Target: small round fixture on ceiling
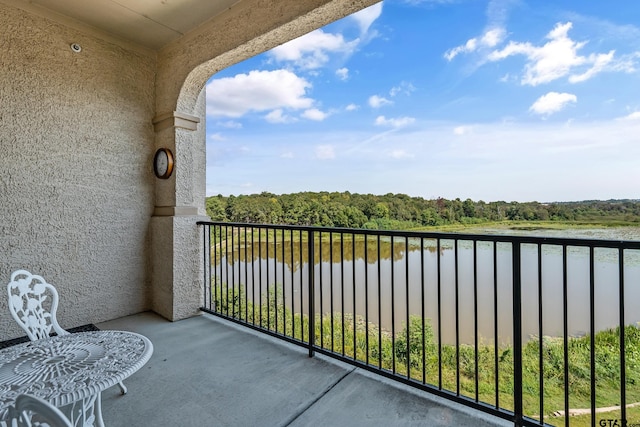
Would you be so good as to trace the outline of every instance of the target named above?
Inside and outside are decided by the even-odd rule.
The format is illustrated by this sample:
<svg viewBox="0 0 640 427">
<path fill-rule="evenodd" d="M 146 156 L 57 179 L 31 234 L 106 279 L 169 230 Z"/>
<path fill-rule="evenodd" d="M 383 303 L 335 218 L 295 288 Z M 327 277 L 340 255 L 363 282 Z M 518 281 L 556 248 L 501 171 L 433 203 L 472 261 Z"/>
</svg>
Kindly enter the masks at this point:
<svg viewBox="0 0 640 427">
<path fill-rule="evenodd" d="M 70 46 L 71 50 L 76 53 L 77 53 L 81 52 L 82 48 L 78 43 L 71 43 Z"/>
</svg>

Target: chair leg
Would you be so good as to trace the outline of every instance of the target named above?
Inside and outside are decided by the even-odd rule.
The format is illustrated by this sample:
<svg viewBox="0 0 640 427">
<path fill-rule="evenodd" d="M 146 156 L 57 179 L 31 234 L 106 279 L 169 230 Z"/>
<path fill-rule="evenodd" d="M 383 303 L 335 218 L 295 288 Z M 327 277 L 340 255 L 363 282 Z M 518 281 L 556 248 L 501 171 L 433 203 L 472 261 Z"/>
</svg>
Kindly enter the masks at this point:
<svg viewBox="0 0 640 427">
<path fill-rule="evenodd" d="M 99 392 L 96 397 L 94 413 L 95 417 L 95 425 L 98 427 L 105 427 L 105 426 L 102 414 L 101 405 L 101 392 Z"/>
<path fill-rule="evenodd" d="M 121 391 L 121 394 L 124 395 L 128 392 L 127 387 L 121 382 L 119 382 L 118 385 Z"/>
</svg>

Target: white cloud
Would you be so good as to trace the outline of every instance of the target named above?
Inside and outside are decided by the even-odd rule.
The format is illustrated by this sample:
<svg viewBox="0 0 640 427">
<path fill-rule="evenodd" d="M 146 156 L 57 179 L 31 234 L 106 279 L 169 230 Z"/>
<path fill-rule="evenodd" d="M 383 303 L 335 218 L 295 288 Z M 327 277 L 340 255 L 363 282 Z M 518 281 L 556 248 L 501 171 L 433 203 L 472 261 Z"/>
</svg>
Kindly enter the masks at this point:
<svg viewBox="0 0 640 427">
<path fill-rule="evenodd" d="M 396 128 L 404 127 L 415 122 L 415 118 L 410 117 L 406 117 L 390 118 L 388 119 L 384 116 L 378 116 L 375 121 L 375 125 L 380 126 L 390 126 Z"/>
<path fill-rule="evenodd" d="M 570 21 L 566 23 L 559 23 L 545 36 L 549 41 L 541 46 L 536 46 L 528 42 L 510 42 L 502 49 L 491 52 L 487 57 L 489 61 L 499 61 L 514 55 L 524 55 L 527 60 L 521 80 L 521 84 L 534 86 L 556 80 L 569 75 L 569 82 L 576 83 L 585 81 L 605 70 L 620 71 L 626 70 L 628 72 L 633 69 L 633 61 L 614 61 L 614 50 L 607 53 L 593 54 L 586 56 L 579 55 L 578 51 L 586 45 L 588 41 L 576 42 L 567 35 L 573 25 Z"/>
<path fill-rule="evenodd" d="M 230 120 L 228 121 L 220 121 L 216 122 L 215 126 L 217 126 L 230 129 L 241 129 L 242 127 L 242 123 L 236 121 Z"/>
<path fill-rule="evenodd" d="M 488 58 L 492 61 L 501 60 L 513 55 L 521 54 L 527 56 L 528 62 L 525 66 L 525 72 L 521 82 L 533 86 L 555 80 L 568 74 L 573 67 L 583 65 L 587 59 L 576 52 L 584 46 L 586 42 L 576 42 L 570 39 L 567 34 L 573 23 L 569 22 L 564 24 L 558 24 L 545 37 L 550 40 L 541 47 L 537 47 L 528 42 L 524 43 L 511 41 L 505 48 L 491 53 Z"/>
<path fill-rule="evenodd" d="M 315 121 L 322 121 L 327 118 L 329 114 L 321 111 L 321 110 L 314 108 L 313 109 L 309 109 L 304 111 L 301 115 L 304 118 Z"/>
<path fill-rule="evenodd" d="M 345 67 L 336 70 L 336 74 L 340 80 L 346 81 L 349 77 L 349 69 Z"/>
<path fill-rule="evenodd" d="M 282 109 L 277 109 L 268 113 L 264 117 L 267 122 L 277 124 L 290 123 L 295 121 L 295 118 L 285 114 Z"/>
<path fill-rule="evenodd" d="M 286 152 L 281 153 L 280 158 L 284 158 L 288 159 L 290 158 L 294 158 L 294 153 L 290 151 L 286 151 Z"/>
<path fill-rule="evenodd" d="M 445 52 L 444 57 L 449 61 L 453 60 L 456 56 L 462 53 L 467 53 L 475 51 L 477 47 L 477 39 L 475 38 L 470 39 L 464 44 L 448 50 Z"/>
<path fill-rule="evenodd" d="M 492 48 L 503 42 L 505 35 L 505 29 L 498 27 L 487 30 L 480 38 L 470 38 L 465 44 L 452 48 L 445 52 L 444 56 L 447 61 L 450 61 L 460 54 L 465 53 L 470 53 L 480 49 Z"/>
<path fill-rule="evenodd" d="M 370 27 L 374 21 L 378 19 L 382 12 L 383 1 L 373 5 L 351 15 L 350 17 L 356 21 L 360 29 L 361 34 L 367 33 Z"/>
<path fill-rule="evenodd" d="M 325 65 L 330 60 L 329 53 L 338 53 L 351 54 L 359 43 L 358 39 L 348 42 L 344 38 L 342 34 L 337 34 L 325 33 L 322 29 L 318 29 L 275 48 L 271 50 L 268 54 L 280 62 L 288 61 L 303 69 L 310 70 L 316 69 Z"/>
<path fill-rule="evenodd" d="M 393 102 L 383 97 L 381 97 L 377 95 L 374 95 L 370 97 L 368 101 L 369 105 L 373 108 L 379 108 L 385 105 L 389 105 L 394 103 Z"/>
<path fill-rule="evenodd" d="M 315 148 L 315 156 L 317 159 L 326 160 L 333 159 L 336 157 L 334 147 L 331 145 L 320 145 Z"/>
<path fill-rule="evenodd" d="M 461 125 L 462 126 L 458 126 L 453 129 L 453 133 L 456 135 L 462 135 L 467 134 L 469 133 L 471 129 L 470 127 Z"/>
<path fill-rule="evenodd" d="M 227 139 L 221 135 L 223 134 L 218 133 L 214 133 L 209 135 L 209 139 L 212 141 L 224 141 Z"/>
<path fill-rule="evenodd" d="M 403 81 L 399 85 L 392 88 L 389 93 L 390 96 L 393 97 L 397 96 L 399 94 L 409 95 L 416 90 L 415 86 L 412 84 L 408 82 Z"/>
<path fill-rule="evenodd" d="M 493 28 L 485 32 L 485 34 L 481 37 L 480 42 L 480 46 L 486 46 L 492 48 L 496 46 L 501 43 L 504 39 L 505 35 L 505 30 L 501 28 Z"/>
<path fill-rule="evenodd" d="M 621 118 L 624 120 L 640 120 L 640 111 L 636 111 L 630 114 Z"/>
<path fill-rule="evenodd" d="M 567 93 L 549 92 L 536 100 L 530 109 L 534 114 L 547 115 L 563 110 L 569 103 L 576 103 L 577 99 L 576 95 Z"/>
<path fill-rule="evenodd" d="M 290 71 L 281 69 L 270 71 L 252 71 L 247 74 L 239 74 L 233 77 L 214 79 L 209 82 L 206 87 L 207 115 L 213 116 L 240 117 L 251 111 L 266 111 L 280 108 L 295 109 L 306 109 L 311 107 L 314 101 L 306 96 L 306 92 L 312 85 L 306 79 L 299 77 Z"/>
<path fill-rule="evenodd" d="M 578 75 L 574 74 L 569 77 L 569 82 L 573 83 L 577 83 L 582 82 L 587 80 L 606 69 L 607 66 L 612 62 L 614 55 L 615 51 L 613 50 L 606 54 L 590 55 L 589 58 L 589 62 L 593 63 L 592 67 L 583 73 Z"/>
<path fill-rule="evenodd" d="M 346 111 L 354 111 L 358 109 L 359 108 L 358 105 L 352 103 L 348 105 L 345 108 Z"/>
</svg>

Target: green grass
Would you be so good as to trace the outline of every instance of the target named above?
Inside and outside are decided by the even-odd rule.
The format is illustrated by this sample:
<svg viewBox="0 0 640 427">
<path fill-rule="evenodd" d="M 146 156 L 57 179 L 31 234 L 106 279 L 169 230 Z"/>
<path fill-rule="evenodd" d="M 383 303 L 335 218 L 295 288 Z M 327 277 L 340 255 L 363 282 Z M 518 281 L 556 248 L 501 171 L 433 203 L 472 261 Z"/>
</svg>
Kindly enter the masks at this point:
<svg viewBox="0 0 640 427">
<path fill-rule="evenodd" d="M 470 397 L 491 405 L 496 405 L 496 373 L 498 403 L 501 409 L 513 410 L 513 350 L 511 346 L 499 346 L 497 365 L 493 345 L 480 343 L 477 350 L 471 345 L 460 345 L 457 349 L 452 345 L 438 346 L 430 320 L 414 316 L 394 337 L 387 331 L 379 330 L 377 325 L 365 322 L 361 317 L 338 313 L 315 316 L 314 322 L 315 344 L 335 353 L 390 371 L 421 383 L 429 384 Z M 212 288 L 213 301 L 218 312 L 304 342 L 309 340 L 309 317 L 285 308 L 281 287 L 264 294 L 260 304 L 246 301 L 243 288 L 227 288 L 219 284 Z M 620 332 L 619 328 L 599 332 L 594 336 L 595 357 L 596 407 L 604 407 L 620 405 Z M 555 425 L 564 425 L 564 418 L 552 416 L 554 412 L 564 409 L 564 392 L 565 388 L 564 367 L 565 348 L 563 339 L 543 337 L 542 344 L 544 415 L 546 422 Z M 589 408 L 591 399 L 590 336 L 569 339 L 567 347 L 570 408 Z M 523 383 L 523 406 L 525 415 L 538 419 L 540 412 L 540 365 L 539 342 L 535 337 L 522 347 Z M 626 357 L 626 403 L 640 402 L 640 328 L 628 325 L 625 329 Z M 590 415 L 570 417 L 571 426 L 590 425 Z M 627 420 L 640 423 L 640 408 L 629 408 Z M 597 420 L 619 418 L 619 411 L 596 415 Z"/>
<path fill-rule="evenodd" d="M 596 416 L 596 426 L 607 426 L 607 427 L 616 425 L 621 427 L 625 424 L 622 423 L 620 410 L 614 410 L 616 411 L 597 413 Z M 627 427 L 631 427 L 633 426 L 640 427 L 640 407 L 636 406 L 635 407 L 627 408 L 626 413 Z M 585 414 L 587 415 L 571 416 L 569 419 L 571 427 L 591 427 L 591 414 Z M 565 426 L 565 417 L 549 417 L 546 421 L 550 424 L 560 426 Z M 616 420 L 618 424 L 614 424 Z"/>
</svg>

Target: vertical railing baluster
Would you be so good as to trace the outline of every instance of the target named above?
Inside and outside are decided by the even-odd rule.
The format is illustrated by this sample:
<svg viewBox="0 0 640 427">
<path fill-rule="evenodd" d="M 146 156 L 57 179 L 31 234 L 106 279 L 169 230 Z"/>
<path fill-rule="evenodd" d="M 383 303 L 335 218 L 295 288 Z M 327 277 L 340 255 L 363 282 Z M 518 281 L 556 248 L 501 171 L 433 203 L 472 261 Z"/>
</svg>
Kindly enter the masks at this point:
<svg viewBox="0 0 640 427">
<path fill-rule="evenodd" d="M 244 227 L 237 227 L 238 232 L 237 241 L 237 248 L 238 250 L 237 259 L 234 263 L 234 270 L 237 263 L 237 291 L 234 291 L 234 306 L 235 308 L 235 301 L 237 301 L 238 308 L 237 309 L 237 313 L 234 308 L 234 318 L 241 319 L 242 307 L 242 300 L 240 296 L 242 283 L 241 252 L 241 234 Z M 236 289 L 236 283 L 234 280 L 234 289 Z"/>
<path fill-rule="evenodd" d="M 294 231 L 295 230 L 291 229 L 289 238 L 290 238 L 290 259 L 291 263 L 290 270 L 291 296 L 291 301 L 292 323 L 292 337 L 295 339 L 296 324 L 295 319 L 296 317 L 294 292 L 295 288 L 294 280 L 295 274 L 294 267 L 295 263 L 294 256 Z M 301 315 L 302 313 L 302 307 L 300 307 Z"/>
<path fill-rule="evenodd" d="M 282 311 L 283 320 L 282 323 L 283 334 L 287 335 L 286 307 L 286 279 L 285 270 L 286 264 L 285 245 L 286 247 L 285 240 L 285 232 L 284 227 L 281 231 L 282 260 L 281 264 L 282 276 L 283 302 Z M 276 261 L 277 263 L 277 256 Z"/>
<path fill-rule="evenodd" d="M 225 306 L 226 308 L 225 312 L 226 316 L 229 316 L 229 283 L 230 279 L 229 270 L 229 253 L 228 251 L 229 247 L 228 243 L 229 239 L 229 233 L 228 231 L 229 227 L 225 227 L 225 276 L 226 284 L 225 288 L 226 300 Z M 233 227 L 232 232 L 231 238 L 233 238 Z M 231 242 L 231 247 L 233 244 Z M 232 249 L 233 252 L 233 246 Z"/>
<path fill-rule="evenodd" d="M 220 274 L 218 277 L 218 248 L 222 248 L 222 233 L 221 226 L 215 227 L 214 225 L 214 267 L 213 298 L 214 304 L 218 297 L 218 283 L 221 279 L 222 273 L 222 264 L 220 261 Z M 213 311 L 219 312 L 219 308 L 216 303 L 213 307 Z"/>
<path fill-rule="evenodd" d="M 308 304 L 309 308 L 309 329 L 308 333 L 309 337 L 309 357 L 314 357 L 315 335 L 315 273 L 314 268 L 315 268 L 314 245 L 314 232 L 310 230 L 308 232 L 308 288 L 309 302 Z"/>
<path fill-rule="evenodd" d="M 303 250 L 303 231 L 299 229 L 299 271 L 300 279 L 299 277 L 300 299 L 300 306 L 301 316 L 300 321 L 301 339 L 304 343 L 304 324 L 303 320 L 304 316 L 303 311 L 304 304 L 303 267 L 304 263 Z M 311 321 L 311 319 L 308 320 Z"/>
<path fill-rule="evenodd" d="M 381 248 L 380 250 L 381 241 L 380 234 L 377 234 L 377 269 L 378 299 L 378 361 L 378 365 L 379 369 L 382 369 L 382 316 L 381 307 L 382 302 L 381 287 Z"/>
<path fill-rule="evenodd" d="M 499 352 L 498 311 L 498 289 L 497 248 L 498 241 L 493 241 L 493 293 L 494 325 L 493 323 L 494 331 L 494 362 L 495 402 L 495 408 L 500 409 L 499 400 Z"/>
<path fill-rule="evenodd" d="M 242 231 L 245 228 L 240 226 L 236 228 L 238 229 L 237 244 L 238 253 L 237 254 L 237 259 L 234 263 L 234 270 L 236 263 L 238 272 L 237 275 L 237 290 L 234 294 L 234 308 L 235 306 L 235 301 L 237 301 L 238 308 L 236 313 L 234 310 L 234 315 L 237 319 L 241 319 L 242 309 L 242 298 L 240 297 L 242 285 L 242 279 L 241 256 L 242 252 L 241 247 L 242 237 L 241 239 Z"/>
<path fill-rule="evenodd" d="M 255 238 L 254 240 L 255 229 L 253 226 L 251 229 L 251 261 L 252 259 L 251 268 L 251 292 L 252 298 L 251 296 L 252 304 L 252 319 L 251 323 L 255 325 L 256 321 L 256 316 L 255 312 L 256 308 L 255 291 L 255 276 L 256 272 L 255 263 L 255 253 L 254 249 L 255 245 Z M 258 258 L 258 263 L 260 262 L 260 258 Z"/>
<path fill-rule="evenodd" d="M 369 298 L 369 294 L 368 290 L 369 286 L 368 263 L 368 236 L 366 233 L 364 236 L 364 266 L 365 270 L 364 275 L 365 301 L 365 350 L 366 354 L 365 357 L 365 361 L 366 365 L 369 365 L 369 306 L 368 302 Z"/>
<path fill-rule="evenodd" d="M 458 271 L 459 265 L 458 240 L 454 238 L 454 276 L 455 298 L 455 348 L 456 370 L 456 395 L 460 396 L 460 343 L 459 298 L 459 276 Z"/>
<path fill-rule="evenodd" d="M 410 318 L 409 313 L 410 309 L 409 304 L 409 241 L 407 236 L 405 236 L 405 294 L 406 336 L 406 349 L 407 371 L 407 379 L 411 379 L 410 373 L 411 369 L 410 350 Z"/>
<path fill-rule="evenodd" d="M 334 340 L 334 294 L 333 290 L 334 286 L 333 273 L 333 232 L 329 232 L 330 259 L 330 316 L 331 314 L 330 320 L 331 344 L 331 352 L 335 351 Z"/>
<path fill-rule="evenodd" d="M 215 304 L 217 297 L 217 285 L 219 281 L 218 277 L 218 248 L 220 244 L 218 236 L 222 233 L 217 233 L 215 226 L 214 225 L 213 238 L 213 242 L 212 249 L 214 252 L 213 258 L 212 275 L 212 281 L 211 286 L 213 286 L 212 290 L 211 299 L 211 305 L 212 310 L 216 311 L 219 309 Z"/>
<path fill-rule="evenodd" d="M 235 291 L 236 287 L 235 272 L 236 268 L 235 255 L 235 234 L 234 229 L 232 226 L 231 243 L 231 302 L 231 317 L 236 317 L 235 308 Z M 229 307 L 229 299 L 227 305 Z"/>
<path fill-rule="evenodd" d="M 624 252 L 623 248 L 618 248 L 619 280 L 619 323 L 620 355 L 620 395 L 621 417 L 624 426 L 627 421 L 626 408 L 626 377 L 625 334 L 625 316 L 624 293 L 625 288 L 624 271 Z"/>
<path fill-rule="evenodd" d="M 278 333 L 278 284 L 278 274 L 277 251 L 277 230 L 273 228 L 273 250 L 274 258 L 273 262 L 274 278 L 273 284 L 274 302 L 274 324 L 275 322 L 274 331 Z"/>
<path fill-rule="evenodd" d="M 248 297 L 249 289 L 248 285 L 249 281 L 248 276 L 248 253 L 247 230 L 247 226 L 244 229 L 244 251 L 245 273 L 245 282 L 244 286 L 245 292 L 245 318 L 244 320 L 248 322 Z"/>
<path fill-rule="evenodd" d="M 421 286 L 421 332 L 422 364 L 422 383 L 426 385 L 426 363 L 425 330 L 425 320 L 426 316 L 425 307 L 425 276 L 424 243 L 424 237 L 420 237 L 420 260 L 421 280 L 420 278 Z"/>
<path fill-rule="evenodd" d="M 522 292 L 521 257 L 521 244 L 516 241 L 512 243 L 512 272 L 513 290 L 512 294 L 513 302 L 513 355 L 514 359 L 513 363 L 514 377 L 514 413 L 516 426 L 521 426 L 523 422 L 523 400 L 522 367 Z"/>
<path fill-rule="evenodd" d="M 475 239 L 473 242 L 473 288 L 474 310 L 474 342 L 475 384 L 475 401 L 479 402 L 479 370 L 478 347 L 479 343 L 478 336 L 478 277 L 477 242 Z"/>
<path fill-rule="evenodd" d="M 391 288 L 391 327 L 392 331 L 391 335 L 392 341 L 392 371 L 394 375 L 396 372 L 396 351 L 395 316 L 395 271 L 394 273 L 395 259 L 394 237 L 392 234 L 391 239 L 391 247 L 390 251 L 391 265 L 391 282 L 390 280 Z"/>
<path fill-rule="evenodd" d="M 203 287 L 204 285 L 203 294 L 203 307 L 208 308 L 207 305 L 207 258 L 208 254 L 207 247 L 207 239 L 206 234 L 208 230 L 209 232 L 210 226 L 203 226 Z M 210 268 L 210 261 L 209 266 Z"/>
<path fill-rule="evenodd" d="M 353 292 L 352 296 L 353 304 L 353 332 L 354 336 L 353 341 L 354 350 L 353 357 L 355 361 L 357 358 L 357 339 L 356 328 L 357 324 L 356 317 L 356 242 L 355 233 L 351 233 L 352 241 L 352 284 Z"/>
<path fill-rule="evenodd" d="M 209 288 L 209 298 L 207 302 L 208 304 L 207 308 L 211 310 L 215 309 L 214 305 L 215 279 L 216 273 L 215 250 L 216 252 L 215 226 L 208 226 L 209 244 L 209 252 L 207 262 L 209 266 L 209 282 L 204 284 Z M 213 243 L 212 244 L 211 231 L 213 227 L 214 231 Z M 213 254 L 211 254 L 210 250 L 214 250 Z"/>
<path fill-rule="evenodd" d="M 591 407 L 591 426 L 595 427 L 596 423 L 596 391 L 595 340 L 595 271 L 594 247 L 590 245 L 589 249 L 590 291 L 589 299 L 590 303 L 590 374 L 591 390 L 590 388 L 591 397 L 590 401 Z"/>
<path fill-rule="evenodd" d="M 441 298 L 441 240 L 439 237 L 437 240 L 437 300 L 438 332 L 438 388 L 442 391 L 442 379 L 443 375 L 442 368 L 442 321 Z"/>
<path fill-rule="evenodd" d="M 264 327 L 263 316 L 263 300 L 262 285 L 263 281 L 262 272 L 262 230 L 265 228 L 258 228 L 259 232 L 258 237 L 258 251 L 259 257 L 258 255 L 259 262 L 258 266 L 259 274 L 259 316 L 260 328 Z"/>
<path fill-rule="evenodd" d="M 324 297 L 323 284 L 323 265 L 322 267 L 323 259 L 323 253 L 322 242 L 323 236 L 321 231 L 319 231 L 318 236 L 319 244 L 318 242 L 319 250 L 318 262 L 319 266 L 319 288 L 320 322 L 320 348 L 324 348 L 324 335 L 323 331 L 324 313 L 323 301 Z"/>
<path fill-rule="evenodd" d="M 344 253 L 344 233 L 341 232 L 340 235 L 340 285 L 341 307 L 341 353 L 344 357 L 345 353 L 345 294 L 344 296 L 345 291 L 344 268 L 345 270 Z"/>
<path fill-rule="evenodd" d="M 569 426 L 569 395 L 569 368 L 568 345 L 568 276 L 567 245 L 562 245 L 562 252 L 563 278 L 563 344 L 564 350 L 563 354 L 564 372 L 564 399 L 565 421 L 565 426 Z"/>
<path fill-rule="evenodd" d="M 540 424 L 544 425 L 544 374 L 543 331 L 543 295 L 542 258 L 542 245 L 537 243 L 537 258 L 538 280 L 538 331 L 539 369 L 539 404 Z"/>
</svg>

